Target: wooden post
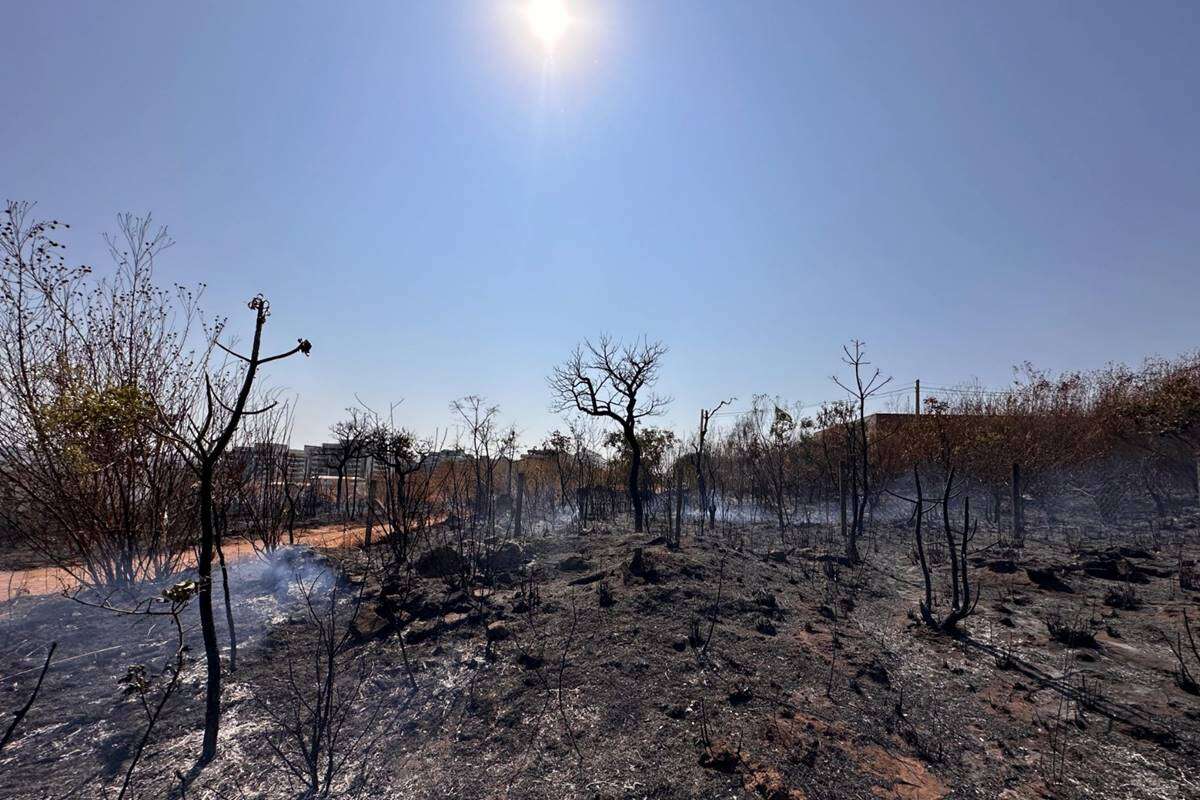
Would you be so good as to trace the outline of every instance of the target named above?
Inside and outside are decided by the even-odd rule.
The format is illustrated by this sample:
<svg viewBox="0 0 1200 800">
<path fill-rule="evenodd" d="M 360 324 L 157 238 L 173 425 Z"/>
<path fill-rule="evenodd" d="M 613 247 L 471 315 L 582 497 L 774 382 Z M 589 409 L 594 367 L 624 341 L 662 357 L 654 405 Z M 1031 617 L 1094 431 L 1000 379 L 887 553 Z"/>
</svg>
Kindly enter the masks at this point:
<svg viewBox="0 0 1200 800">
<path fill-rule="evenodd" d="M 514 509 L 514 536 L 518 538 L 521 534 L 522 524 L 523 501 L 525 486 L 525 473 L 522 471 L 517 473 L 517 491 Z"/>
<path fill-rule="evenodd" d="M 1013 531 L 1014 537 L 1019 539 L 1024 531 L 1023 508 L 1023 502 L 1021 490 L 1021 480 L 1019 463 L 1014 462 L 1012 466 L 1012 483 Z"/>
</svg>

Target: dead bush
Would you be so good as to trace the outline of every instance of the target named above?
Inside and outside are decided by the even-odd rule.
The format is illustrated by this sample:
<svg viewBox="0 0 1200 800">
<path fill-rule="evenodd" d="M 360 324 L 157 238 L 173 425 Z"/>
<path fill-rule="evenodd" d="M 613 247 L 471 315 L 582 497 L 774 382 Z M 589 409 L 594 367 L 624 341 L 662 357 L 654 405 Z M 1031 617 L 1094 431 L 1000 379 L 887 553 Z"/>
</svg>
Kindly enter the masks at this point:
<svg viewBox="0 0 1200 800">
<path fill-rule="evenodd" d="M 287 643 L 275 681 L 257 693 L 253 700 L 270 721 L 263 737 L 280 778 L 298 787 L 303 798 L 370 797 L 370 770 L 375 751 L 395 710 L 378 697 L 367 698 L 367 690 L 375 677 L 374 662 L 370 655 L 355 648 L 354 624 L 362 605 L 362 588 L 350 592 L 326 570 L 308 578 L 297 574 L 294 582 L 303 600 L 303 626 Z"/>
<path fill-rule="evenodd" d="M 1077 613 L 1069 617 L 1054 613 L 1045 621 L 1052 639 L 1070 648 L 1092 648 L 1096 647 L 1095 637 L 1089 622 Z"/>
</svg>

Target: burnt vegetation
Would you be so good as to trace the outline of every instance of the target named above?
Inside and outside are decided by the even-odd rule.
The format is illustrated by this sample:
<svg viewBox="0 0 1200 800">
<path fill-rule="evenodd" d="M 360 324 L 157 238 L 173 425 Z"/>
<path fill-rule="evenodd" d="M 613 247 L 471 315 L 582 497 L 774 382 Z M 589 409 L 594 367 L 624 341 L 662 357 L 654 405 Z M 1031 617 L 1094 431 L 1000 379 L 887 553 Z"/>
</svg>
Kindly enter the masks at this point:
<svg viewBox="0 0 1200 800">
<path fill-rule="evenodd" d="M 121 217 L 106 270 L 68 266 L 58 222 L 37 220 L 29 204 L 9 203 L 0 230 L 0 644 L 0 796 L 30 798 L 590 797 L 1186 797 L 1200 793 L 1200 541 L 1200 355 L 1052 376 L 1025 364 L 1007 388 L 898 386 L 857 340 L 846 345 L 829 390 L 837 399 L 810 407 L 766 395 L 708 401 L 691 431 L 655 426 L 671 403 L 668 347 L 648 338 L 585 340 L 548 371 L 547 401 L 562 423 L 541 441 L 530 440 L 481 394 L 451 401 L 444 431 L 414 432 L 401 404 L 372 409 L 354 397 L 322 447 L 291 447 L 294 400 L 269 385 L 278 362 L 321 354 L 300 332 L 273 330 L 270 302 L 260 294 L 228 321 L 202 312 L 199 288 L 159 287 L 153 268 L 172 240 L 148 218 Z"/>
</svg>

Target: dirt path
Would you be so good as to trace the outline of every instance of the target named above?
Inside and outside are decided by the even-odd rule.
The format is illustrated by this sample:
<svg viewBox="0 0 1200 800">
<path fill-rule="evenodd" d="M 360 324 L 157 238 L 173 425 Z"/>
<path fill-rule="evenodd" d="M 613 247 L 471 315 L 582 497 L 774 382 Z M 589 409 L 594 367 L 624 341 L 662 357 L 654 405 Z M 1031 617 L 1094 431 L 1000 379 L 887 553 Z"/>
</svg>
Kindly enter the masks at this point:
<svg viewBox="0 0 1200 800">
<path fill-rule="evenodd" d="M 64 568 L 51 566 L 40 566 L 13 570 L 0 570 L 0 604 L 16 597 L 26 595 L 42 596 L 59 593 L 79 586 L 79 580 Z M 296 543 L 318 548 L 337 548 L 354 546 L 362 541 L 364 531 L 363 527 L 335 524 L 296 531 Z M 235 539 L 226 543 L 224 548 L 227 562 L 236 563 L 256 557 L 255 548 L 245 539 Z M 188 567 L 194 565 L 194 558 L 189 557 L 185 563 Z"/>
</svg>

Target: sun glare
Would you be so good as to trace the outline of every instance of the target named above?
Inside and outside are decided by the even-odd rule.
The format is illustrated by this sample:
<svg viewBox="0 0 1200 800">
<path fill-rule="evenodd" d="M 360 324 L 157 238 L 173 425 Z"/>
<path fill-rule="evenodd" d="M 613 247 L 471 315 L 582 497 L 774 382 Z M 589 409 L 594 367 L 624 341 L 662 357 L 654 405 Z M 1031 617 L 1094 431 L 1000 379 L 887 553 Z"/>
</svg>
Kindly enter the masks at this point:
<svg viewBox="0 0 1200 800">
<path fill-rule="evenodd" d="M 532 32 L 543 44 L 547 51 L 553 50 L 564 35 L 571 22 L 571 18 L 564 0 L 531 0 L 526 9 L 527 16 Z"/>
</svg>

